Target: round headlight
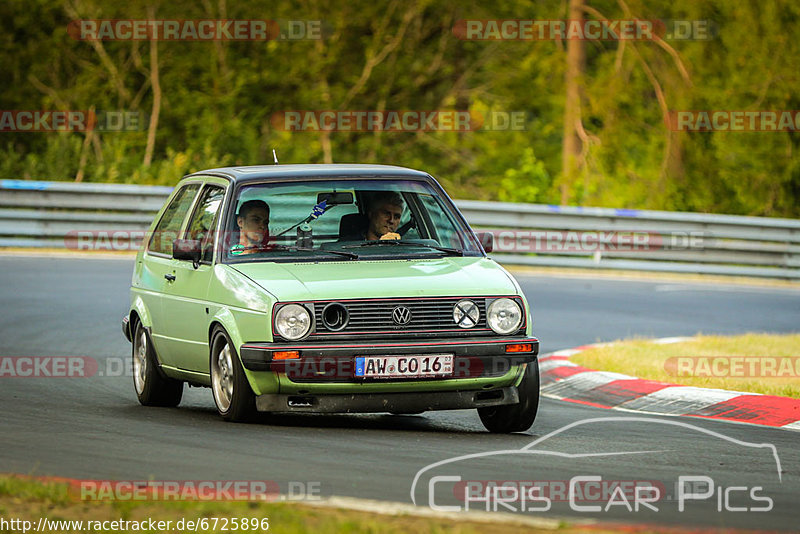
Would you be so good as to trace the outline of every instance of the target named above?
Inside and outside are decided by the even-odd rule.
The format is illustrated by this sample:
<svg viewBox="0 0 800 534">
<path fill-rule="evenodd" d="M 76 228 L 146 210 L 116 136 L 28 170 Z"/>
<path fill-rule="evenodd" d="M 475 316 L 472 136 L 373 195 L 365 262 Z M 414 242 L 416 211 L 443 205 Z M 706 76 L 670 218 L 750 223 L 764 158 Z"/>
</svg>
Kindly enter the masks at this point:
<svg viewBox="0 0 800 534">
<path fill-rule="evenodd" d="M 311 315 L 305 307 L 297 304 L 289 304 L 280 308 L 277 312 L 275 318 L 275 326 L 279 335 L 288 340 L 297 340 L 305 336 L 310 330 L 312 323 Z"/>
<path fill-rule="evenodd" d="M 514 300 L 507 298 L 501 298 L 493 301 L 489 306 L 487 313 L 487 322 L 491 329 L 496 333 L 505 335 L 516 331 L 520 326 L 522 322 L 522 311 L 520 307 Z"/>
</svg>

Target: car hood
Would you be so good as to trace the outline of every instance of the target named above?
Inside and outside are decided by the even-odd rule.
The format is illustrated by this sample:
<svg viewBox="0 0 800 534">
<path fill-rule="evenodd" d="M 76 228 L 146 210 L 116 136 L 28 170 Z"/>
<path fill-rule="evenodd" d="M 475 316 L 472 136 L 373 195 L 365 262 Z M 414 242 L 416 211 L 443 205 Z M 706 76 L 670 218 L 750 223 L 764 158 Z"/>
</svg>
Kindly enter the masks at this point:
<svg viewBox="0 0 800 534">
<path fill-rule="evenodd" d="M 446 258 L 407 260 L 379 260 L 279 263 L 272 262 L 235 264 L 229 266 L 252 280 L 281 301 L 310 300 L 333 300 L 353 298 L 381 298 L 419 296 L 484 296 L 517 294 L 518 290 L 505 270 L 488 258 L 454 257 Z"/>
</svg>

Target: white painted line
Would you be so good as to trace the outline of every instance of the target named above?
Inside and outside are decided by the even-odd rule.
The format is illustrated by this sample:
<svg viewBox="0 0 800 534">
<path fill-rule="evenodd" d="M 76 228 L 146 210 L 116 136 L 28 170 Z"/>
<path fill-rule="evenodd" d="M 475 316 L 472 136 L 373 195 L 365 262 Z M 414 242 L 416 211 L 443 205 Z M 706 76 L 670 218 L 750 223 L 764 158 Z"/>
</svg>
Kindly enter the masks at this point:
<svg viewBox="0 0 800 534">
<path fill-rule="evenodd" d="M 572 398 L 579 394 L 583 394 L 594 388 L 605 385 L 616 380 L 625 380 L 636 379 L 633 377 L 617 373 L 613 373 L 596 371 L 589 371 L 576 374 L 553 383 L 540 387 L 542 394 L 559 398 Z"/>
<path fill-rule="evenodd" d="M 622 403 L 620 407 L 626 409 L 654 413 L 681 415 L 694 413 L 702 409 L 731 399 L 742 395 L 742 393 L 723 390 L 707 389 L 685 386 L 674 386 L 659 390 L 644 396 Z"/>
<path fill-rule="evenodd" d="M 689 341 L 693 338 L 689 337 L 668 337 L 666 338 L 661 338 L 653 340 L 653 344 L 670 344 L 684 342 Z"/>
<path fill-rule="evenodd" d="M 457 512 L 445 512 L 434 510 L 430 507 L 418 506 L 405 503 L 335 496 L 317 501 L 299 501 L 295 504 L 320 507 L 345 509 L 391 516 L 410 516 L 447 519 L 457 522 L 472 521 L 484 523 L 499 523 L 524 525 L 541 529 L 554 531 L 562 528 L 565 523 L 572 526 L 598 524 L 594 520 L 558 519 L 548 519 L 526 515 L 497 512 L 465 511 Z"/>
<path fill-rule="evenodd" d="M 564 360 L 547 360 L 539 363 L 540 373 L 543 373 L 555 368 L 562 367 L 578 367 L 578 365 L 572 362 Z"/>
<path fill-rule="evenodd" d="M 752 285 L 748 283 L 739 285 L 725 285 L 725 283 L 720 283 L 720 285 L 705 285 L 701 287 L 694 285 L 666 284 L 655 286 L 654 290 L 657 292 L 678 292 L 689 291 L 693 292 L 704 291 L 747 293 L 759 293 L 780 291 L 782 292 L 788 289 L 790 291 L 797 291 L 800 287 L 788 285 L 786 287 L 754 284 Z M 744 285 L 748 287 L 741 287 Z"/>
<path fill-rule="evenodd" d="M 786 424 L 788 425 L 783 425 L 781 428 L 800 431 L 800 420 L 792 423 Z"/>
<path fill-rule="evenodd" d="M 582 352 L 582 350 L 570 349 L 563 349 L 565 350 L 556 351 L 547 355 L 546 354 L 546 358 L 553 357 L 568 357 L 578 353 Z"/>
<path fill-rule="evenodd" d="M 132 261 L 137 257 L 135 252 L 108 253 L 104 252 L 95 252 L 87 253 L 51 251 L 53 252 L 41 251 L 37 251 L 34 249 L 22 251 L 7 251 L 0 249 L 0 258 L 8 259 L 11 258 L 47 258 L 93 260 L 119 260 Z"/>
</svg>

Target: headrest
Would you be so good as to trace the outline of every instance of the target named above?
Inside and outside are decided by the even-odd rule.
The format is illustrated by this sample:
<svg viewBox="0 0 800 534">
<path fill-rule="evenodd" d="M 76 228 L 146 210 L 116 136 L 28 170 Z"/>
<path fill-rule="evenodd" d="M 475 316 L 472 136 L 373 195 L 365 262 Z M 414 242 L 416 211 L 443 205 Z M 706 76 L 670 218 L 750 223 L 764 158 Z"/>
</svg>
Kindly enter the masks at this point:
<svg viewBox="0 0 800 534">
<path fill-rule="evenodd" d="M 368 222 L 367 217 L 360 213 L 353 213 L 342 216 L 339 225 L 339 233 L 340 239 L 353 240 L 359 240 L 363 239 L 363 234 L 367 228 Z"/>
</svg>

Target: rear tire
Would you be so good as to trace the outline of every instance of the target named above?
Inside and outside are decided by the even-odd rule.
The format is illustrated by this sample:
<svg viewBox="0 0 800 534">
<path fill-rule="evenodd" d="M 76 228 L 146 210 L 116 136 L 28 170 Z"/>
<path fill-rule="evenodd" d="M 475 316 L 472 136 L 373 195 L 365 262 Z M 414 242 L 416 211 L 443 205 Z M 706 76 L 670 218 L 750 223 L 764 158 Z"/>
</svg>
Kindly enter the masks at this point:
<svg viewBox="0 0 800 534">
<path fill-rule="evenodd" d="M 539 400 L 539 375 L 538 360 L 528 363 L 522 380 L 518 387 L 520 402 L 512 405 L 478 408 L 478 413 L 482 422 L 487 430 L 494 433 L 501 433 L 524 432 L 531 427 L 537 415 Z"/>
<path fill-rule="evenodd" d="M 210 364 L 210 370 L 213 396 L 218 412 L 226 421 L 239 422 L 251 421 L 256 415 L 255 395 L 246 377 L 237 353 L 226 332 L 218 326 L 211 337 Z"/>
<path fill-rule="evenodd" d="M 140 321 L 136 321 L 132 345 L 133 374 L 134 388 L 138 399 L 141 404 L 147 406 L 175 407 L 181 402 L 183 390 L 183 382 L 165 376 L 159 367 L 155 352 L 148 334 Z"/>
</svg>

